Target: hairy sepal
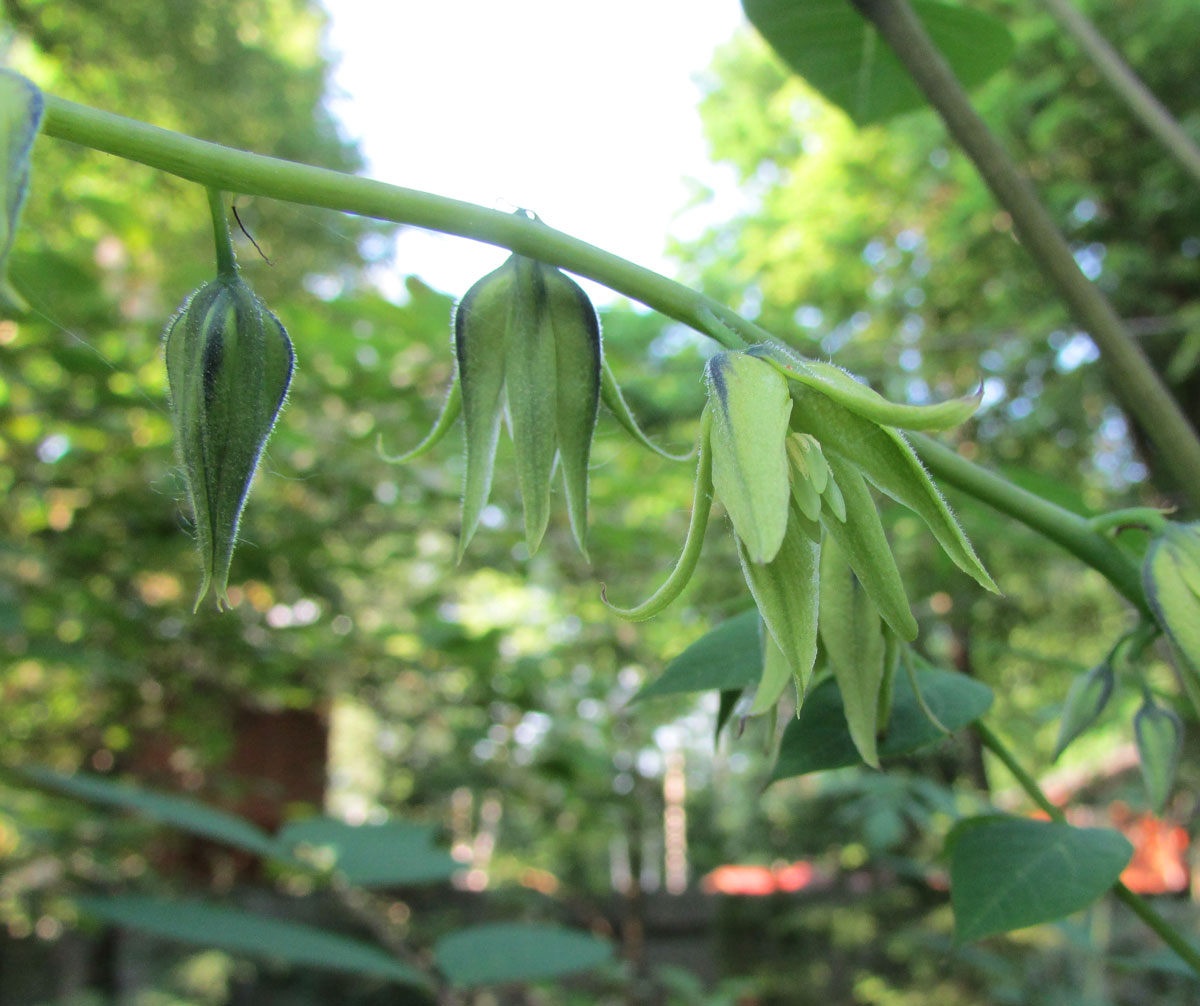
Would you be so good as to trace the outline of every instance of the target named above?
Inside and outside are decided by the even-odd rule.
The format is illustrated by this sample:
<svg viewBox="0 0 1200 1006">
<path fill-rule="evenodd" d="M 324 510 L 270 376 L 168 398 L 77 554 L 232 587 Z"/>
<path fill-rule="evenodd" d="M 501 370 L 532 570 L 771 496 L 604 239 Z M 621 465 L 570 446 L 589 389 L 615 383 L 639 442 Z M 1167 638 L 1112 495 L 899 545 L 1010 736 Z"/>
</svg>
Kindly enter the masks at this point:
<svg viewBox="0 0 1200 1006">
<path fill-rule="evenodd" d="M 793 390 L 792 424 L 795 429 L 812 434 L 826 448 L 850 460 L 881 491 L 916 513 L 925 523 L 953 562 L 986 589 L 998 593 L 998 589 L 978 558 L 943 498 L 909 444 L 900 433 L 864 418 L 824 396 L 803 388 Z"/>
<path fill-rule="evenodd" d="M 878 611 L 859 582 L 836 540 L 828 537 L 822 544 L 820 568 L 820 636 L 842 696 L 844 712 L 851 737 L 863 760 L 873 767 L 879 768 L 877 740 L 881 691 L 884 683 L 888 650 L 885 643 L 883 623 Z"/>
<path fill-rule="evenodd" d="M 768 363 L 745 354 L 732 352 L 713 355 L 706 368 L 709 402 L 712 413 L 713 488 L 726 509 L 750 562 L 765 563 L 775 558 L 787 529 L 790 491 L 788 463 L 785 442 L 792 405 L 786 384 Z"/>
<path fill-rule="evenodd" d="M 745 545 L 738 538 L 738 552 L 745 578 L 767 629 L 784 656 L 803 693 L 808 687 L 816 657 L 817 641 L 818 581 L 820 546 L 805 529 L 806 518 L 789 506 L 790 516 L 783 540 L 773 559 L 765 563 L 752 561 Z"/>
</svg>

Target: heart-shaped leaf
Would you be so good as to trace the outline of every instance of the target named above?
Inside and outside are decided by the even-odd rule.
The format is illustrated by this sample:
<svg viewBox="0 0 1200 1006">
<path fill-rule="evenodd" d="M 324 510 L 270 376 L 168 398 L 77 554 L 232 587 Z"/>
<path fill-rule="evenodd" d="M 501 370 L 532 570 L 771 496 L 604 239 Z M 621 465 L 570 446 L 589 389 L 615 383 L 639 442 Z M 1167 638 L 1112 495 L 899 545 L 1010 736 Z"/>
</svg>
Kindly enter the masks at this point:
<svg viewBox="0 0 1200 1006">
<path fill-rule="evenodd" d="M 1003 932 L 1058 919 L 1082 909 L 1104 894 L 1118 879 L 1134 850 L 1121 833 L 1107 829 L 1077 828 L 1067 824 L 1000 816 L 992 816 L 963 820 L 947 838 L 951 853 L 951 895 L 955 918 L 955 940 L 960 944 Z"/>
</svg>

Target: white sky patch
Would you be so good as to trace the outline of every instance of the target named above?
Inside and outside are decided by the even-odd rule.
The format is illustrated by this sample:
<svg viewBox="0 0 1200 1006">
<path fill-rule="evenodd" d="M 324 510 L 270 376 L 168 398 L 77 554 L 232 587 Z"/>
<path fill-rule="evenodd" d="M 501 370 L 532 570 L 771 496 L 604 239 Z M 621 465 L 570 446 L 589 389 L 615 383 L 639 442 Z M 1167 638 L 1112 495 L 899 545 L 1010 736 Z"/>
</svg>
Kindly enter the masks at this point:
<svg viewBox="0 0 1200 1006">
<path fill-rule="evenodd" d="M 589 7 L 552 0 L 464 0 L 435 3 L 324 0 L 331 17 L 328 49 L 338 64 L 334 84 L 342 93 L 331 104 L 350 137 L 359 141 L 371 177 L 503 210 L 529 208 L 548 224 L 659 272 L 673 272 L 663 253 L 668 233 L 693 236 L 708 222 L 728 218 L 737 195 L 732 173 L 709 165 L 696 106 L 702 92 L 692 77 L 707 68 L 714 50 L 744 21 L 737 1 L 615 0 Z M 376 277 L 387 295 L 402 296 L 401 277 L 413 273 L 435 287 L 460 296 L 474 280 L 503 262 L 507 251 L 461 239 L 408 228 L 399 235 L 394 264 Z M 678 218 L 691 194 L 687 177 L 698 179 L 718 192 L 717 200 Z M 588 284 L 597 300 L 612 301 L 612 293 Z"/>
</svg>

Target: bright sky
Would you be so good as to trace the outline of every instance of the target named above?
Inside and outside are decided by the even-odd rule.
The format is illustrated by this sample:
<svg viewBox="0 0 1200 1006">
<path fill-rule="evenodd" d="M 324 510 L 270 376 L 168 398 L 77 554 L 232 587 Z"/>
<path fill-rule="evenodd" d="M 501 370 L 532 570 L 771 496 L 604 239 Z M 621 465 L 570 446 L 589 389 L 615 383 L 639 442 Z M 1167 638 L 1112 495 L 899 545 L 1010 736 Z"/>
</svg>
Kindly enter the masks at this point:
<svg viewBox="0 0 1200 1006">
<path fill-rule="evenodd" d="M 464 0 L 436 3 L 324 0 L 332 20 L 328 45 L 338 64 L 334 85 L 344 93 L 332 103 L 350 136 L 360 141 L 372 177 L 501 209 L 528 208 L 555 227 L 660 272 L 673 271 L 663 255 L 667 233 L 684 237 L 728 212 L 713 205 L 679 216 L 690 196 L 688 176 L 730 194 L 731 177 L 708 164 L 696 106 L 702 91 L 692 77 L 706 69 L 714 49 L 744 21 L 737 0 L 611 0 L 601 5 L 581 5 L 554 0 Z M 417 274 L 433 286 L 457 295 L 506 257 L 502 250 L 456 238 L 409 229 L 400 235 L 395 264 L 380 281 L 387 292 L 396 292 L 403 274 Z"/>
</svg>

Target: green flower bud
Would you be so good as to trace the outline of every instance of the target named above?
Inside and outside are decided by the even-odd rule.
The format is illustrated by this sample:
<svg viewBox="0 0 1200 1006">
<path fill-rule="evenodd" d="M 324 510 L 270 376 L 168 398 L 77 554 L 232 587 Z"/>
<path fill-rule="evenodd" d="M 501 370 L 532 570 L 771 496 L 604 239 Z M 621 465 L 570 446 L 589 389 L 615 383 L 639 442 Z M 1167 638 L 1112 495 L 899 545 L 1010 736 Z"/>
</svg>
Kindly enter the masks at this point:
<svg viewBox="0 0 1200 1006">
<path fill-rule="evenodd" d="M 1183 673 L 1200 674 L 1200 523 L 1183 524 L 1168 523 L 1164 531 L 1152 541 L 1146 553 L 1143 565 L 1143 582 L 1148 602 L 1158 622 L 1187 665 Z"/>
<path fill-rule="evenodd" d="M 6 276 L 7 258 L 14 240 L 20 214 L 28 188 L 32 147 L 40 125 L 44 104 L 40 90 L 29 79 L 10 71 L 0 69 L 0 167 L 3 173 L 0 177 L 0 299 L 19 311 L 26 309 L 23 300 L 8 284 Z"/>
<path fill-rule="evenodd" d="M 506 405 L 512 432 L 529 549 L 535 552 L 548 524 L 551 476 L 557 461 L 562 467 L 572 533 L 586 556 L 587 463 L 598 410 L 601 384 L 601 349 L 598 316 L 581 287 L 555 267 L 514 254 L 503 266 L 479 280 L 462 299 L 455 316 L 455 344 L 467 444 L 467 467 L 459 558 L 475 530 L 489 494 L 501 415 Z"/>
<path fill-rule="evenodd" d="M 294 365 L 293 347 L 281 323 L 234 272 L 226 272 L 193 293 L 166 328 L 165 351 L 170 394 L 170 412 L 203 562 L 203 577 L 196 603 L 197 607 L 212 585 L 219 607 L 228 605 L 227 584 L 240 518 L 260 456 L 286 396 Z"/>
<path fill-rule="evenodd" d="M 1163 809 L 1172 789 L 1183 735 L 1182 723 L 1174 712 L 1153 702 L 1148 693 L 1143 704 L 1135 716 L 1134 725 L 1140 767 L 1152 808 L 1158 813 Z"/>
<path fill-rule="evenodd" d="M 1111 663 L 1108 659 L 1074 680 L 1068 692 L 1062 714 L 1059 732 L 1052 760 L 1056 761 L 1069 744 L 1093 725 L 1098 719 L 1113 691 L 1115 679 L 1114 671 Z"/>
</svg>

